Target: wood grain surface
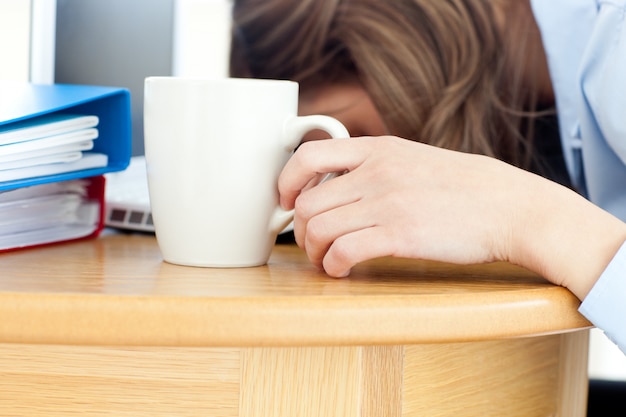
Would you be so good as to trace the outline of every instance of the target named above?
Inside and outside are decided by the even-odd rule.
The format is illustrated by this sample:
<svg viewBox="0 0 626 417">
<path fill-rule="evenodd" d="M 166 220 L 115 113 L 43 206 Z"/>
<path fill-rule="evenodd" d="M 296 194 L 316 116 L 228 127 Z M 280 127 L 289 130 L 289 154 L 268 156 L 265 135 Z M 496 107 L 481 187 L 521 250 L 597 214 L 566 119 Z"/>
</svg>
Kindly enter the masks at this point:
<svg viewBox="0 0 626 417">
<path fill-rule="evenodd" d="M 385 258 L 358 265 L 348 279 L 332 279 L 313 267 L 299 248 L 291 244 L 277 245 L 268 264 L 262 267 L 226 269 L 182 267 L 163 262 L 154 237 L 149 235 L 109 235 L 95 240 L 2 254 L 0 258 L 0 342 L 145 346 L 310 346 L 460 342 L 566 332 L 591 326 L 577 311 L 579 302 L 570 292 L 520 268 L 504 263 L 464 266 Z"/>
<path fill-rule="evenodd" d="M 292 244 L 277 244 L 268 266 L 240 269 L 189 268 L 163 263 L 154 236 L 114 234 L 94 240 L 1 254 L 0 264 L 0 416 L 70 416 L 359 417 L 483 417 L 585 417 L 587 393 L 588 322 L 577 312 L 578 300 L 566 290 L 520 268 L 505 264 L 462 266 L 387 258 L 360 264 L 347 279 L 333 279 L 312 267 L 303 252 Z"/>
</svg>

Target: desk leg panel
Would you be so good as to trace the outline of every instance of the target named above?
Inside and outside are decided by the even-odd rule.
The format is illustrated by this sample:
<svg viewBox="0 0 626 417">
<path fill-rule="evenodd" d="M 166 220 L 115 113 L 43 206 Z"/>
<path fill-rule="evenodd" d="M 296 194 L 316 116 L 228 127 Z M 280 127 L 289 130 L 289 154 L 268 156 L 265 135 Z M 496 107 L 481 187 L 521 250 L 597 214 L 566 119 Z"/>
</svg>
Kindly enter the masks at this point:
<svg viewBox="0 0 626 417">
<path fill-rule="evenodd" d="M 362 404 L 360 417 L 402 417 L 402 391 L 404 360 L 404 346 L 378 346 L 362 348 L 362 393 L 361 404 Z"/>
<path fill-rule="evenodd" d="M 586 416 L 589 387 L 588 367 L 589 347 L 589 330 L 561 334 L 560 355 L 559 392 L 560 396 L 558 402 L 559 413 L 557 415 L 561 417 L 574 416 Z"/>
<path fill-rule="evenodd" d="M 119 348 L 79 346 L 0 344 L 0 415 L 37 417 L 44 416 L 117 416 L 183 417 L 190 416 L 233 417 L 238 416 L 240 351 L 236 349 L 170 348 Z"/>
<path fill-rule="evenodd" d="M 588 344 L 584 330 L 579 334 L 547 336 L 482 342 L 435 345 L 416 345 L 406 346 L 404 359 L 403 416 L 456 417 L 500 417 L 504 415 L 511 417 L 584 417 L 586 413 L 587 351 L 584 347 Z"/>
<path fill-rule="evenodd" d="M 242 352 L 241 405 L 241 417 L 317 417 L 321 416 L 366 417 L 374 416 L 401 417 L 401 398 L 403 349 L 399 346 L 383 346 L 379 347 L 317 347 L 285 348 L 250 348 Z"/>
</svg>

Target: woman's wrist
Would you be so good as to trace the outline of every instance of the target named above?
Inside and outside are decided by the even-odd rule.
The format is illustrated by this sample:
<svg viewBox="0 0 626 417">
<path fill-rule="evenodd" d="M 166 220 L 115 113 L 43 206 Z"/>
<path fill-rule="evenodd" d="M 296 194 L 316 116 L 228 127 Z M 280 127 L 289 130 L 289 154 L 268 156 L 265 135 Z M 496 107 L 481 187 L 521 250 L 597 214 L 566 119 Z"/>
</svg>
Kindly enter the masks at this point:
<svg viewBox="0 0 626 417">
<path fill-rule="evenodd" d="M 521 178 L 526 187 L 517 210 L 513 215 L 513 243 L 510 247 L 509 260 L 540 274 L 553 283 L 566 287 L 580 299 L 584 299 L 626 238 L 626 224 L 588 201 L 583 197 L 571 190 L 545 179 L 529 173 L 524 173 L 528 178 Z"/>
</svg>

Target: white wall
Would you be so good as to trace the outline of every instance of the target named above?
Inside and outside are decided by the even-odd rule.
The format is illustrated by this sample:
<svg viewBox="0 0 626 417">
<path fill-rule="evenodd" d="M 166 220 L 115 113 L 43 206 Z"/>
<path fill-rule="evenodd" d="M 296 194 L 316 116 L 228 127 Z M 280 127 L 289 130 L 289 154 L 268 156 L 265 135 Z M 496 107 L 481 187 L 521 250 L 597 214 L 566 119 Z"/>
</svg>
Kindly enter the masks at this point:
<svg viewBox="0 0 626 417">
<path fill-rule="evenodd" d="M 589 374 L 590 378 L 604 379 L 626 381 L 626 356 L 598 329 L 591 329 L 589 369 Z"/>
<path fill-rule="evenodd" d="M 0 0 L 0 79 L 22 81 L 30 81 L 38 83 L 52 83 L 54 79 L 55 31 L 56 17 L 56 0 Z"/>
<path fill-rule="evenodd" d="M 175 0 L 174 9 L 174 35 L 172 71 L 174 75 L 195 76 L 225 76 L 228 71 L 229 37 L 230 29 L 230 0 Z M 0 0 L 0 53 L 2 57 L 2 65 L 0 65 L 0 79 L 27 81 L 29 76 L 30 42 L 31 0 Z M 46 40 L 53 42 L 55 41 L 46 32 Z M 55 10 L 45 12 L 46 16 Z"/>
<path fill-rule="evenodd" d="M 174 10 L 173 66 L 172 71 L 173 75 L 182 76 L 222 77 L 228 74 L 228 63 L 230 28 L 230 2 L 226 0 L 175 0 Z"/>
<path fill-rule="evenodd" d="M 30 32 L 30 0 L 0 0 L 0 54 L 1 58 L 0 73 L 0 79 L 27 81 L 29 76 Z"/>
</svg>

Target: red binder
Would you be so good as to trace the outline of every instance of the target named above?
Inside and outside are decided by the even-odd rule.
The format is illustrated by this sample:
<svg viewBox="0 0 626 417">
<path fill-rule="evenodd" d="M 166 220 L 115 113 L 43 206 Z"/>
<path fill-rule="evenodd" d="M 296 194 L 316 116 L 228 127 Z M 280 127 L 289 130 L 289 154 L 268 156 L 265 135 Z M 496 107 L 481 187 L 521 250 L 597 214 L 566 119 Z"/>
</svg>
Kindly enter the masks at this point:
<svg viewBox="0 0 626 417">
<path fill-rule="evenodd" d="M 82 224 L 67 224 L 59 223 L 51 225 L 47 224 L 45 229 L 37 229 L 22 231 L 9 236 L 9 239 L 5 236 L 0 237 L 0 253 L 8 252 L 22 249 L 40 247 L 63 242 L 76 241 L 98 237 L 104 227 L 105 199 L 105 176 L 96 176 L 83 179 L 79 182 L 84 183 L 85 194 L 81 199 L 83 207 L 89 207 L 89 219 Z M 25 222 L 32 221 L 37 221 L 37 219 L 25 218 Z M 75 182 L 78 180 L 71 180 L 68 182 Z M 50 220 L 55 220 L 52 216 Z M 42 231 L 47 232 L 42 235 Z"/>
</svg>

